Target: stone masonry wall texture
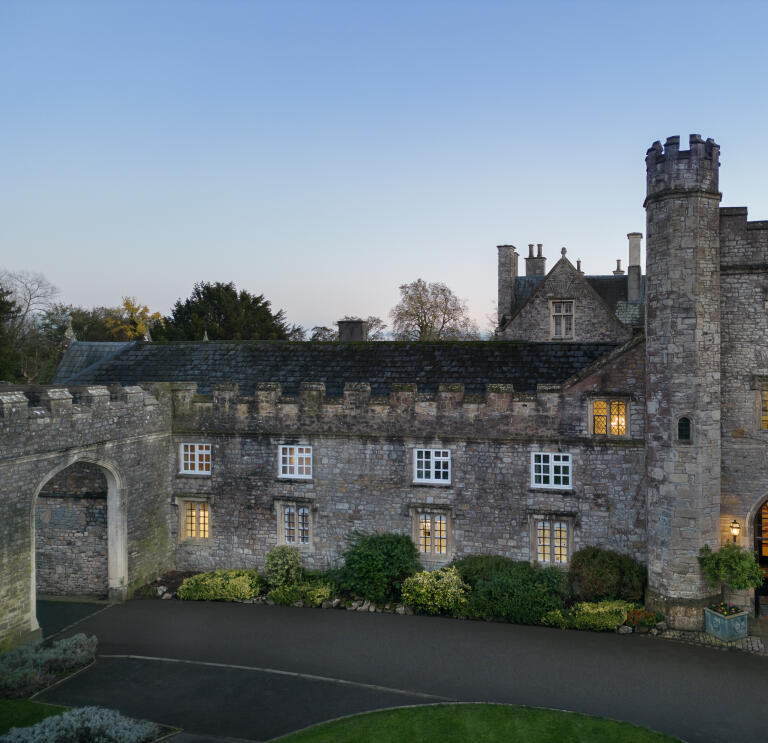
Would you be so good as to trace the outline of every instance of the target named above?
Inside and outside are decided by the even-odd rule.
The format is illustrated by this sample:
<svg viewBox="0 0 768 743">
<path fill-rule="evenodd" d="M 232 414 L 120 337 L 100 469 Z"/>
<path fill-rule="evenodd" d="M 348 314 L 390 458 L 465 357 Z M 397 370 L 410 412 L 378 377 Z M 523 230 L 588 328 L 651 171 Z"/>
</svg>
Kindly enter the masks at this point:
<svg viewBox="0 0 768 743">
<path fill-rule="evenodd" d="M 645 335 L 618 320 L 627 284 L 618 277 L 584 277 L 564 258 L 544 277 L 517 277 L 514 247 L 499 247 L 499 295 L 512 317 L 494 342 L 455 344 L 339 343 L 333 344 L 223 343 L 71 345 L 57 373 L 58 387 L 44 389 L 0 388 L 0 644 L 14 643 L 36 632 L 35 589 L 126 596 L 136 586 L 172 567 L 196 570 L 263 565 L 265 554 L 278 543 L 281 504 L 309 508 L 311 542 L 301 547 L 307 568 L 336 565 L 353 530 L 411 533 L 419 513 L 439 513 L 448 519 L 448 553 L 423 559 L 429 568 L 470 553 L 489 552 L 524 560 L 536 559 L 535 520 L 556 518 L 570 524 L 570 551 L 595 544 L 632 555 L 649 565 L 649 602 L 664 610 L 675 630 L 700 628 L 702 607 L 712 595 L 695 562 L 700 546 L 722 544 L 734 517 L 742 524 L 741 544 L 752 545 L 754 516 L 768 497 L 768 435 L 761 425 L 760 391 L 768 382 L 768 222 L 748 222 L 746 208 L 719 208 L 719 146 L 692 134 L 688 151 L 680 149 L 678 137 L 653 145 L 647 154 L 647 270 L 644 299 L 633 316 L 645 317 Z M 531 455 L 537 452 L 570 454 L 573 486 L 565 490 L 531 487 Z M 451 481 L 440 485 L 413 482 L 413 457 L 418 447 L 451 451 Z M 589 418 L 597 400 L 622 400 L 627 410 L 627 435 L 595 435 Z M 309 480 L 278 477 L 280 445 L 312 446 L 313 475 Z M 574 340 L 554 343 L 550 340 L 550 299 L 574 299 Z M 185 443 L 211 444 L 211 474 L 180 474 L 180 446 Z M 187 501 L 208 503 L 209 537 L 185 539 L 182 520 Z M 692 419 L 692 441 L 677 441 L 677 422 L 682 415 Z M 76 567 L 65 578 L 60 567 L 67 562 Z"/>
</svg>

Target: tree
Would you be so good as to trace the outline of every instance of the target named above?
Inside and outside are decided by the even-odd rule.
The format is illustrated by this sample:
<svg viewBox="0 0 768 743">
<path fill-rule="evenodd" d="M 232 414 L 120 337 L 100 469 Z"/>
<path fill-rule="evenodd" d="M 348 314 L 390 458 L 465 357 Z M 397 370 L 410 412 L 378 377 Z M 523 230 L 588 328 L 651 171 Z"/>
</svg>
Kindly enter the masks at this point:
<svg viewBox="0 0 768 743">
<path fill-rule="evenodd" d="M 10 290 L 0 285 L 0 380 L 10 380 L 16 376 L 17 363 L 17 359 L 13 351 L 10 337 L 7 329 L 9 324 L 13 319 L 16 313 L 17 309 Z"/>
<path fill-rule="evenodd" d="M 396 340 L 426 341 L 449 340 L 469 340 L 478 338 L 478 330 L 468 315 L 466 303 L 455 295 L 452 290 L 443 283 L 437 282 L 428 284 L 421 278 L 399 287 L 401 296 L 400 301 L 389 313 L 393 323 L 393 334 Z"/>
<path fill-rule="evenodd" d="M 42 274 L 27 271 L 11 272 L 2 270 L 0 274 L 0 286 L 10 293 L 10 297 L 15 305 L 15 310 L 12 316 L 6 320 L 6 329 L 12 345 L 17 352 L 25 342 L 25 334 L 30 333 L 35 334 L 37 330 L 38 318 L 53 305 L 54 298 L 59 293 L 57 288 L 49 282 Z"/>
<path fill-rule="evenodd" d="M 151 328 L 152 337 L 159 340 L 202 340 L 205 334 L 211 340 L 286 340 L 291 329 L 286 323 L 283 310 L 272 313 L 270 302 L 261 295 L 253 295 L 245 290 L 238 291 L 233 282 L 225 283 L 196 283 L 190 297 L 183 301 L 179 299 L 174 305 L 171 315 L 164 318 L 164 322 Z"/>
<path fill-rule="evenodd" d="M 80 341 L 113 341 L 114 337 L 107 326 L 107 317 L 114 316 L 120 312 L 120 308 L 96 307 L 88 309 L 79 306 L 60 304 L 54 304 L 43 315 L 43 325 L 47 334 L 56 342 L 63 344 L 70 321 L 75 338 Z"/>
<path fill-rule="evenodd" d="M 123 300 L 121 307 L 110 310 L 105 318 L 105 325 L 113 340 L 129 341 L 146 337 L 150 327 L 155 328 L 163 323 L 162 315 L 158 312 L 150 313 L 149 308 L 145 305 L 138 304 L 135 298 L 125 296 Z"/>
</svg>

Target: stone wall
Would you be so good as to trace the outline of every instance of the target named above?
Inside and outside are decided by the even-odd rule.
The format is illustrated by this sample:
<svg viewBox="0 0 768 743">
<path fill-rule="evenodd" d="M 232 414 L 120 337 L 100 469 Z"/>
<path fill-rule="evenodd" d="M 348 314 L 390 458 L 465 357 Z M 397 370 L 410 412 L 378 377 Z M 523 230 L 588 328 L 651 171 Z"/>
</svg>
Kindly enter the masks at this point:
<svg viewBox="0 0 768 743">
<path fill-rule="evenodd" d="M 107 552 L 107 504 L 105 491 L 102 497 L 92 497 L 57 495 L 40 495 L 35 510 L 35 537 L 36 583 L 38 594 L 107 596 L 108 589 Z"/>
<path fill-rule="evenodd" d="M 629 340 L 633 331 L 617 320 L 613 312 L 566 258 L 562 258 L 553 268 L 549 274 L 518 313 L 497 336 L 502 340 L 539 341 L 552 341 L 551 317 L 552 311 L 550 305 L 551 300 L 565 299 L 574 301 L 573 338 L 567 339 L 576 342 L 623 342 Z"/>
</svg>

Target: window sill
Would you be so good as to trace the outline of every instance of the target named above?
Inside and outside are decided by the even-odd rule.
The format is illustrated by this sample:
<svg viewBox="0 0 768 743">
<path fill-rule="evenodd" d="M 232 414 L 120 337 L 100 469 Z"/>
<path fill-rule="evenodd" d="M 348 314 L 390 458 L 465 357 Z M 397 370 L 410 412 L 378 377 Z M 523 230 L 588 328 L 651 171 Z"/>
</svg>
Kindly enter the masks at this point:
<svg viewBox="0 0 768 743">
<path fill-rule="evenodd" d="M 575 490 L 571 487 L 565 488 L 561 488 L 549 486 L 529 486 L 529 492 L 538 493 L 544 492 L 545 493 L 572 494 Z"/>
<path fill-rule="evenodd" d="M 296 482 L 311 483 L 315 481 L 313 477 L 284 476 L 277 476 L 275 481 L 284 482 Z"/>
<path fill-rule="evenodd" d="M 430 487 L 447 488 L 452 487 L 452 483 L 448 481 L 432 481 L 414 480 L 411 484 L 415 487 Z"/>
<path fill-rule="evenodd" d="M 176 472 L 177 476 L 188 478 L 211 478 L 211 472 L 206 473 L 186 472 Z"/>
<path fill-rule="evenodd" d="M 180 538 L 178 544 L 180 545 L 184 544 L 201 545 L 208 545 L 212 542 L 211 537 L 187 537 L 185 538 Z"/>
</svg>

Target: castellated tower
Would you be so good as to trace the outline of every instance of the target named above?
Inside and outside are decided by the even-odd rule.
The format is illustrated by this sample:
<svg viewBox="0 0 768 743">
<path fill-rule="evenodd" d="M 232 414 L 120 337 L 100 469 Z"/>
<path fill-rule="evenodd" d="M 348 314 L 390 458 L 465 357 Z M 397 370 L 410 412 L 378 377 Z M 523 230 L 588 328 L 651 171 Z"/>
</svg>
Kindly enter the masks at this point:
<svg viewBox="0 0 768 743">
<path fill-rule="evenodd" d="M 647 463 L 649 599 L 670 616 L 673 626 L 682 629 L 697 629 L 702 619 L 702 609 L 713 593 L 701 574 L 696 557 L 702 545 L 719 546 L 720 485 L 720 355 L 719 204 L 721 197 L 718 188 L 719 148 L 715 141 L 691 134 L 689 151 L 679 151 L 679 137 L 669 137 L 663 148 L 657 140 L 647 152 L 647 224 L 646 333 Z"/>
</svg>

